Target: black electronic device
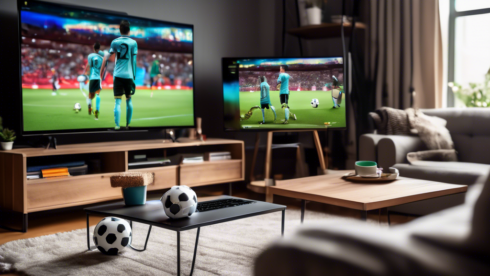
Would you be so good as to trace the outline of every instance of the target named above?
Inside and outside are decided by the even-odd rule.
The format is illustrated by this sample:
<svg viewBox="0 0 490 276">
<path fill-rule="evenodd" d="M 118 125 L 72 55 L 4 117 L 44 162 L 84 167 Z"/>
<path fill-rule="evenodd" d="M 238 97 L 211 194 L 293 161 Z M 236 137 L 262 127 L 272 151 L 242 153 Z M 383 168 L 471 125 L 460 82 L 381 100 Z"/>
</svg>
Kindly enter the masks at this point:
<svg viewBox="0 0 490 276">
<path fill-rule="evenodd" d="M 197 210 L 199 212 L 203 212 L 227 208 L 240 206 L 254 203 L 254 201 L 241 199 L 231 198 L 227 198 L 229 199 L 221 199 L 209 201 L 202 202 L 198 203 Z"/>
<path fill-rule="evenodd" d="M 25 136 L 79 133 L 97 133 L 146 132 L 153 129 L 195 127 L 194 104 L 194 30 L 192 25 L 132 16 L 124 12 L 111 11 L 71 5 L 31 0 L 18 0 L 19 36 L 19 63 L 23 66 L 19 72 L 19 101 L 21 105 L 18 109 L 21 120 L 20 133 Z"/>
<path fill-rule="evenodd" d="M 224 127 L 225 131 L 252 130 L 281 131 L 339 129 L 347 129 L 348 100 L 345 90 L 346 85 L 344 70 L 344 59 L 340 57 L 309 57 L 255 58 L 249 57 L 235 58 L 222 58 L 223 93 L 224 105 Z"/>
</svg>

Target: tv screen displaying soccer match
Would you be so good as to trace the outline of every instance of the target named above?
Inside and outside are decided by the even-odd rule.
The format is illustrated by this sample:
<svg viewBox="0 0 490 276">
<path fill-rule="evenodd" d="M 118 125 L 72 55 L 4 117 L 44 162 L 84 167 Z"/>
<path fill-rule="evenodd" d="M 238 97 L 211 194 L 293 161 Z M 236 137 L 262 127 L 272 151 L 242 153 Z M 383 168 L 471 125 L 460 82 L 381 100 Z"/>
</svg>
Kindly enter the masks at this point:
<svg viewBox="0 0 490 276">
<path fill-rule="evenodd" d="M 225 130 L 250 130 L 309 129 L 346 128 L 346 102 L 344 91 L 343 61 L 341 57 L 330 57 L 328 58 L 226 58 L 222 59 L 223 74 L 224 112 Z"/>
<path fill-rule="evenodd" d="M 128 16 L 123 13 L 114 13 L 35 1 L 19 1 L 21 48 L 21 70 L 23 131 L 27 134 L 92 130 L 112 130 L 143 129 L 159 127 L 194 127 L 193 60 L 193 26 Z"/>
</svg>

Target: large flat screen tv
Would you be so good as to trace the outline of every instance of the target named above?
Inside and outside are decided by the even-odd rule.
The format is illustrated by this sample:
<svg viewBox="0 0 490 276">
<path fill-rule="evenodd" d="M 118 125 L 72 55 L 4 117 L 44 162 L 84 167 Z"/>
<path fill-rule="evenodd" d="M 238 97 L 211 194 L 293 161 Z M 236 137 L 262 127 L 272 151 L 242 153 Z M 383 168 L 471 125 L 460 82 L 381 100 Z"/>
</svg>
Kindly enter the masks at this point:
<svg viewBox="0 0 490 276">
<path fill-rule="evenodd" d="M 194 127 L 193 34 L 193 25 L 168 22 L 131 16 L 122 13 L 36 1 L 18 1 L 21 54 L 20 58 L 21 66 L 22 129 L 24 135 L 117 130 L 145 130 L 155 128 Z M 125 29 L 129 24 L 129 34 L 123 34 Z"/>
<path fill-rule="evenodd" d="M 344 94 L 344 86 L 343 61 L 342 57 L 295 57 L 291 58 L 222 58 L 224 107 L 224 124 L 225 130 L 274 130 L 325 129 L 330 128 L 341 129 L 346 127 L 346 106 L 347 100 Z"/>
</svg>

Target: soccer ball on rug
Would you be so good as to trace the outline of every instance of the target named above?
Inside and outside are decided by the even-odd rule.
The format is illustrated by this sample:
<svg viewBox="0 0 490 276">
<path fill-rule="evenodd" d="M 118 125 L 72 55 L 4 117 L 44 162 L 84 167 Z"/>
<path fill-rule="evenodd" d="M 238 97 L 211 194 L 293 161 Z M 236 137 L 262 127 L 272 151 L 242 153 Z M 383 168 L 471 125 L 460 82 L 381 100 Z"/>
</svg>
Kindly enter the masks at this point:
<svg viewBox="0 0 490 276">
<path fill-rule="evenodd" d="M 94 231 L 93 240 L 98 250 L 104 254 L 111 255 L 116 255 L 120 252 L 126 247 L 131 244 L 132 238 L 132 231 L 129 223 L 125 220 L 119 218 L 113 217 L 106 217 L 97 224 Z"/>
<path fill-rule="evenodd" d="M 75 113 L 77 113 L 81 111 L 81 107 L 80 103 L 76 103 L 74 106 Z"/>
<path fill-rule="evenodd" d="M 182 185 L 180 186 L 173 186 L 170 190 L 165 193 L 161 199 L 163 206 L 165 212 L 167 216 L 174 219 L 187 217 L 192 215 L 196 211 L 197 207 L 197 198 L 196 194 L 192 189 L 187 186 Z"/>
<path fill-rule="evenodd" d="M 319 105 L 319 100 L 315 98 L 313 100 L 312 98 L 311 105 L 313 108 L 317 108 Z"/>
</svg>

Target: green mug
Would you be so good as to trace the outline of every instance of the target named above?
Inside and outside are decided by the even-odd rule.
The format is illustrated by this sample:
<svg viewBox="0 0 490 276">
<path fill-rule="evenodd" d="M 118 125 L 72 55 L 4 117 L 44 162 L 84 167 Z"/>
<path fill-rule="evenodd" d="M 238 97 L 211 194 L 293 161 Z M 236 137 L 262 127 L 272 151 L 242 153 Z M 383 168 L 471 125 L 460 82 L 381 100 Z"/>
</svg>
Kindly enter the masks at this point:
<svg viewBox="0 0 490 276">
<path fill-rule="evenodd" d="M 361 176 L 369 176 L 376 175 L 377 173 L 377 163 L 373 161 L 356 161 L 355 164 L 355 171 L 356 175 Z"/>
</svg>

